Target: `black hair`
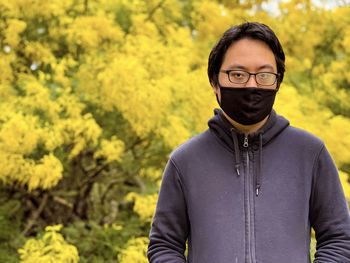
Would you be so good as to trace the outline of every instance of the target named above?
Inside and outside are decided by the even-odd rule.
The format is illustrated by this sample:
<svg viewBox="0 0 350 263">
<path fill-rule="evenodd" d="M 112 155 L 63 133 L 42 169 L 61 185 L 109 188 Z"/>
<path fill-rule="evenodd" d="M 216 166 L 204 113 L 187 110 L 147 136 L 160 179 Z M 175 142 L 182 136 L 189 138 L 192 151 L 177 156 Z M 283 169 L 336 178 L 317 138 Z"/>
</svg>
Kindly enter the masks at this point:
<svg viewBox="0 0 350 263">
<path fill-rule="evenodd" d="M 208 71 L 207 71 L 210 83 L 213 87 L 218 86 L 218 75 L 226 52 L 231 45 L 238 40 L 246 38 L 250 39 L 254 39 L 262 41 L 268 45 L 272 51 L 275 57 L 277 68 L 278 75 L 277 86 L 281 84 L 284 76 L 285 68 L 285 55 L 282 47 L 277 37 L 273 31 L 266 25 L 261 23 L 255 22 L 245 22 L 245 23 L 229 28 L 223 35 L 213 48 L 210 53 L 208 61 Z"/>
</svg>

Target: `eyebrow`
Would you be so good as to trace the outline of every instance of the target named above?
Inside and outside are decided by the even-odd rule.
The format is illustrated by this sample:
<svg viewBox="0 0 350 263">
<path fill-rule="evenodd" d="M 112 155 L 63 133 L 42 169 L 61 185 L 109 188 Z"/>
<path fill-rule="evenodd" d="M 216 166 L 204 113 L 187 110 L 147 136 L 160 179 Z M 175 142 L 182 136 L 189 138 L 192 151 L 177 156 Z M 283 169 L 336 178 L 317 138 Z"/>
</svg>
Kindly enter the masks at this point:
<svg viewBox="0 0 350 263">
<path fill-rule="evenodd" d="M 233 64 L 229 66 L 228 69 L 239 69 L 246 70 L 246 67 L 242 65 L 238 64 Z M 259 67 L 258 66 L 258 70 L 267 69 L 275 70 L 275 68 L 270 64 L 265 64 L 263 65 Z"/>
</svg>

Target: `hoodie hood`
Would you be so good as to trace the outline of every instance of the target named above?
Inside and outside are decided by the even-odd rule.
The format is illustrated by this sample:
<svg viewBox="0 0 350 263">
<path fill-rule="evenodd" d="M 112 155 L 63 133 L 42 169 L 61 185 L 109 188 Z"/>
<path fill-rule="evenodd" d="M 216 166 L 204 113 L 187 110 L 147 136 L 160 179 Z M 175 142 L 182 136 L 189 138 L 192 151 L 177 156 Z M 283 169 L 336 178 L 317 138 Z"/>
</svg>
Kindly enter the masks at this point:
<svg viewBox="0 0 350 263">
<path fill-rule="evenodd" d="M 289 126 L 289 121 L 283 117 L 276 114 L 275 110 L 272 110 L 266 123 L 255 133 L 247 135 L 236 129 L 225 117 L 221 109 L 215 109 L 214 112 L 215 115 L 209 120 L 208 125 L 210 129 L 219 137 L 224 146 L 234 153 L 235 159 L 235 166 L 237 175 L 240 176 L 241 162 L 241 156 L 240 152 L 243 151 L 244 146 L 248 147 L 248 141 L 251 148 L 259 151 L 259 164 L 255 175 L 256 189 L 256 195 L 258 196 L 261 185 L 261 170 L 263 159 L 262 152 L 262 148 L 280 134 L 283 130 Z"/>
<path fill-rule="evenodd" d="M 243 146 L 245 134 L 233 127 L 232 125 L 226 118 L 223 113 L 222 109 L 214 109 L 214 116 L 209 120 L 208 125 L 210 129 L 214 132 L 231 151 L 234 151 L 235 147 L 232 138 L 232 132 L 234 132 L 238 139 L 239 147 Z M 262 134 L 262 146 L 268 143 L 280 134 L 285 128 L 289 126 L 289 121 L 283 117 L 276 114 L 276 113 L 273 109 L 267 121 L 261 129 L 254 133 L 248 135 L 249 140 L 251 144 L 256 145 L 259 139 L 259 134 Z"/>
</svg>

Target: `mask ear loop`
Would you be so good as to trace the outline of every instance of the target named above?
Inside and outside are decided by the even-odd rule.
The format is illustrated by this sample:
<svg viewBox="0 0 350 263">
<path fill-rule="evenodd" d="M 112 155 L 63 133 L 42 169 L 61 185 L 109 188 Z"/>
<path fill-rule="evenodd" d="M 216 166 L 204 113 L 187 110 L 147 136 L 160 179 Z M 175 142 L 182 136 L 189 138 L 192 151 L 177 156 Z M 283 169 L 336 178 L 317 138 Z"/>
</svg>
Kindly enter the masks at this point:
<svg viewBox="0 0 350 263">
<path fill-rule="evenodd" d="M 216 99 L 218 103 L 218 104 L 221 108 L 221 104 L 218 98 L 218 95 L 216 93 Z"/>
<path fill-rule="evenodd" d="M 216 75 L 215 77 L 214 75 L 214 80 L 210 81 L 210 85 L 216 90 L 220 89 L 220 85 L 218 81 L 218 75 Z M 217 102 L 220 107 L 221 107 L 221 104 L 218 98 L 218 94 L 219 93 L 215 92 Z"/>
<path fill-rule="evenodd" d="M 276 82 L 277 80 L 276 92 L 278 92 L 281 84 L 280 79 L 280 73 L 277 73 L 278 77 L 277 75 L 277 79 Z"/>
<path fill-rule="evenodd" d="M 215 92 L 217 102 L 220 107 L 221 107 L 221 104 L 218 98 L 218 94 L 219 93 Z M 215 86 L 216 91 L 217 90 L 222 90 L 220 88 L 220 84 L 217 85 L 219 86 Z"/>
</svg>

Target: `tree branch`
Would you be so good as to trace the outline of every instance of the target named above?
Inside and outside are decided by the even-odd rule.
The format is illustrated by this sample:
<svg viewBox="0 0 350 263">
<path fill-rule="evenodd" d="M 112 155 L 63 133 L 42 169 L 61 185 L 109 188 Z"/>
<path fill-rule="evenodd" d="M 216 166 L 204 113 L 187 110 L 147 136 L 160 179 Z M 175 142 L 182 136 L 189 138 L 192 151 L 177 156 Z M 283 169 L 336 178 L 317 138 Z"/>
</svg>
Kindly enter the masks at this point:
<svg viewBox="0 0 350 263">
<path fill-rule="evenodd" d="M 43 197 L 38 208 L 34 211 L 32 213 L 30 219 L 29 219 L 25 228 L 22 233 L 24 235 L 26 235 L 33 226 L 40 215 L 44 209 L 47 203 L 49 195 L 47 194 L 49 193 L 44 193 Z"/>
<path fill-rule="evenodd" d="M 63 198 L 58 196 L 53 196 L 53 201 L 55 201 L 55 202 L 68 208 L 71 209 L 73 208 L 73 204 L 72 204 Z"/>
<path fill-rule="evenodd" d="M 161 1 L 150 11 L 148 16 L 145 20 L 145 22 L 150 21 L 152 18 L 154 14 L 158 9 L 162 7 L 162 6 L 165 2 L 167 0 L 163 0 Z"/>
<path fill-rule="evenodd" d="M 123 178 L 117 178 L 119 179 L 115 179 L 111 181 L 102 195 L 100 203 L 101 203 L 101 206 L 103 206 L 105 202 L 106 197 L 110 190 L 112 190 L 114 186 L 118 184 L 123 182 Z"/>
</svg>

